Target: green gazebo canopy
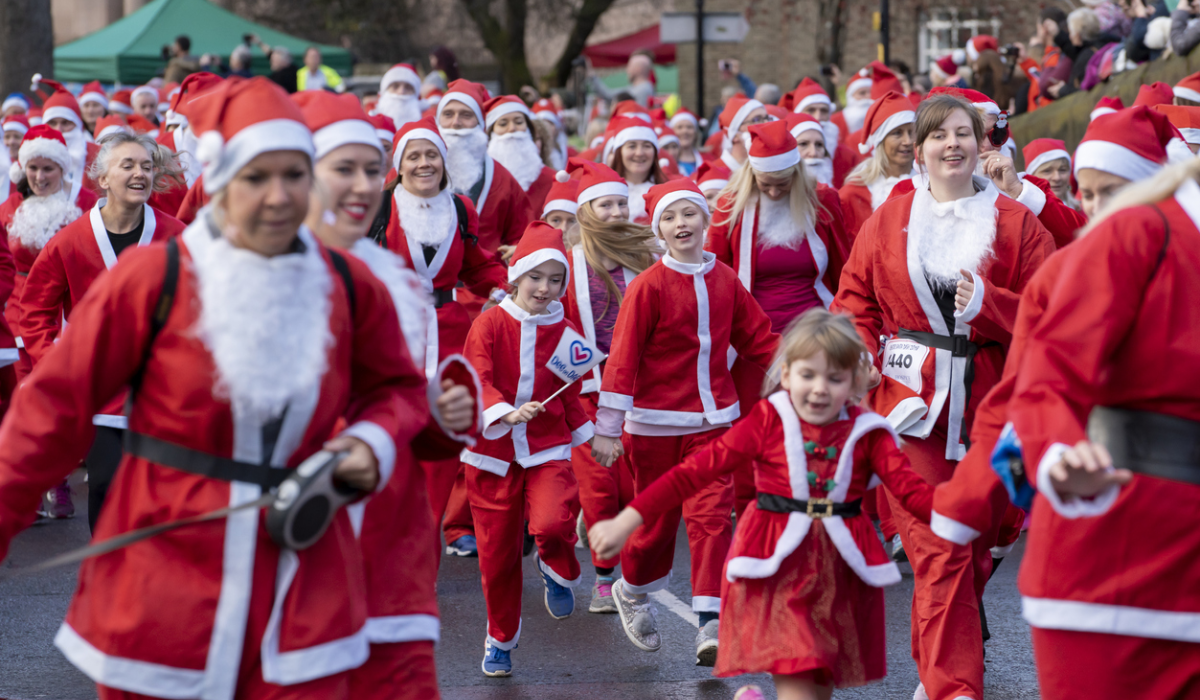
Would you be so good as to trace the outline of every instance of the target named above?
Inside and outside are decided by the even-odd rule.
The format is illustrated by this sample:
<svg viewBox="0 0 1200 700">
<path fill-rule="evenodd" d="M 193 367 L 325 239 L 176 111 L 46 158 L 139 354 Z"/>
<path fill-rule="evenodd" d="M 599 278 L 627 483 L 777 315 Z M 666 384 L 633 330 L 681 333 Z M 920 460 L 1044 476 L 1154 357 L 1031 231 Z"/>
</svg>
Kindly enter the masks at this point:
<svg viewBox="0 0 1200 700">
<path fill-rule="evenodd" d="M 139 85 L 152 78 L 166 64 L 161 55 L 161 48 L 172 43 L 177 35 L 185 34 L 191 39 L 191 54 L 197 57 L 208 52 L 226 59 L 245 34 L 255 34 L 271 46 L 285 46 L 292 52 L 298 64 L 304 50 L 313 43 L 254 23 L 204 0 L 154 0 L 136 12 L 104 28 L 54 50 L 55 79 L 64 82 L 85 82 L 93 80 Z M 347 76 L 351 70 L 350 52 L 338 47 L 318 44 L 325 64 Z M 257 75 L 268 72 L 268 59 L 255 47 L 252 69 Z"/>
</svg>

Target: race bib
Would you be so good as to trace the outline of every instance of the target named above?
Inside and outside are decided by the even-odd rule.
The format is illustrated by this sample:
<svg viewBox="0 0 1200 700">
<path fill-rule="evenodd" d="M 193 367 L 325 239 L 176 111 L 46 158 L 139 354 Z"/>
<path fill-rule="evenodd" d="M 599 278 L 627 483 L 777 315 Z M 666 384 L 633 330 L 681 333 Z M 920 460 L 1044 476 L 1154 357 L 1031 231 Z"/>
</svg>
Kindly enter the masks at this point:
<svg viewBox="0 0 1200 700">
<path fill-rule="evenodd" d="M 922 388 L 922 368 L 929 352 L 929 348 L 915 341 L 898 338 L 893 338 L 887 342 L 882 363 L 882 374 L 891 378 L 903 384 L 920 396 Z"/>
</svg>

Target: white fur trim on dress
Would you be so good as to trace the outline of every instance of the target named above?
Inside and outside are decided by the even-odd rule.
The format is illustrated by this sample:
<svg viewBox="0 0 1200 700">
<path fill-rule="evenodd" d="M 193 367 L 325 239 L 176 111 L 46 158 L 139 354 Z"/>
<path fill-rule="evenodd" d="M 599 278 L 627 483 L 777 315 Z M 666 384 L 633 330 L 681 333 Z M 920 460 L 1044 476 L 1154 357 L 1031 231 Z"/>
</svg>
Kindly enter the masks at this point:
<svg viewBox="0 0 1200 700">
<path fill-rule="evenodd" d="M 1022 615 L 1031 626 L 1044 629 L 1058 629 L 1195 643 L 1200 643 L 1200 611 L 1172 611 L 1080 601 L 1022 596 Z"/>
<path fill-rule="evenodd" d="M 341 435 L 356 438 L 367 444 L 371 449 L 378 463 L 380 476 L 375 492 L 381 492 L 386 486 L 394 471 L 396 455 L 396 447 L 393 439 L 389 433 L 377 424 L 369 421 L 360 421 L 348 427 Z"/>
<path fill-rule="evenodd" d="M 981 535 L 979 531 L 967 525 L 932 510 L 930 527 L 933 533 L 946 540 L 955 544 L 962 545 L 968 544 Z"/>
<path fill-rule="evenodd" d="M 411 614 L 368 618 L 366 632 L 368 639 L 372 644 L 395 643 L 418 641 L 440 641 L 440 621 L 437 616 L 424 614 Z"/>
</svg>

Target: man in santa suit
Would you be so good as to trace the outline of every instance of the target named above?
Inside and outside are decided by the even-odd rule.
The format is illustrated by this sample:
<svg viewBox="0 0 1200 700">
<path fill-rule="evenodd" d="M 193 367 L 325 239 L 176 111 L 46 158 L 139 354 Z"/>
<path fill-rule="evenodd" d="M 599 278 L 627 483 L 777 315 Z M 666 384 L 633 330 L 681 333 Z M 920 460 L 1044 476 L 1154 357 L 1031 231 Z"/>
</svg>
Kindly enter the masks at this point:
<svg viewBox="0 0 1200 700">
<path fill-rule="evenodd" d="M 208 202 L 202 183 L 201 168 L 196 156 L 197 141 L 196 136 L 189 127 L 187 108 L 192 99 L 219 83 L 221 78 L 209 72 L 199 72 L 187 76 L 176 92 L 172 95 L 163 130 L 156 136 L 156 141 L 174 152 L 183 171 L 183 182 L 175 184 L 165 192 L 156 192 L 150 202 L 152 206 L 174 216 L 182 213 L 180 220 L 187 224 L 194 220 L 196 212 Z"/>
<path fill-rule="evenodd" d="M 737 171 L 747 159 L 748 144 L 744 135 L 748 133 L 749 126 L 765 122 L 770 119 L 763 104 L 757 100 L 738 95 L 728 99 L 718 119 L 719 124 L 724 135 L 720 160 L 732 173 Z"/>
<path fill-rule="evenodd" d="M 71 199 L 77 198 L 81 189 L 87 189 L 98 195 L 99 189 L 87 173 L 99 150 L 98 145 L 89 141 L 78 102 L 75 97 L 58 82 L 41 78 L 40 74 L 34 76 L 34 90 L 41 84 L 52 88 L 53 92 L 43 103 L 42 123 L 59 131 L 62 135 L 71 157 L 71 165 L 66 174 L 71 183 Z"/>
<path fill-rule="evenodd" d="M 554 127 L 554 146 L 550 158 L 550 166 L 556 170 L 565 169 L 568 158 L 578 155 L 574 148 L 569 145 L 567 129 L 558 106 L 551 99 L 542 98 L 533 104 L 532 110 L 534 118 L 545 122 Z"/>
<path fill-rule="evenodd" d="M 422 109 L 420 96 L 421 80 L 412 64 L 401 63 L 391 66 L 380 80 L 379 97 L 372 112 L 389 117 L 398 129 L 407 123 L 421 119 Z"/>
<path fill-rule="evenodd" d="M 832 159 L 833 172 L 831 185 L 836 189 L 841 189 L 846 177 L 854 167 L 863 157 L 841 141 L 841 128 L 831 120 L 833 103 L 827 93 L 816 81 L 806 77 L 790 95 L 793 106 L 793 112 L 806 114 L 816 119 L 820 124 L 824 134 L 826 148 Z"/>
<path fill-rule="evenodd" d="M 548 192 L 555 181 L 555 171 L 546 166 L 532 137 L 533 115 L 519 97 L 510 95 L 493 98 L 484 105 L 486 130 L 489 140 L 487 153 L 514 177 L 527 196 L 533 212 L 541 212 Z"/>
<path fill-rule="evenodd" d="M 313 141 L 298 109 L 277 85 L 261 78 L 227 80 L 190 118 L 202 137 L 206 186 L 216 202 L 178 239 L 127 251 L 120 264 L 99 278 L 73 312 L 71 326 L 15 399 L 22 421 L 7 421 L 0 430 L 0 557 L 24 524 L 39 493 L 76 466 L 91 439 L 92 416 L 132 380 L 138 383 L 130 412 L 128 449 L 97 526 L 96 539 L 105 540 L 134 529 L 253 502 L 319 449 L 348 453 L 334 469 L 336 479 L 368 493 L 387 487 L 398 453 L 428 421 L 423 379 L 409 358 L 389 292 L 359 260 L 324 248 L 303 225 L 311 190 Z M 158 697 L 295 699 L 348 697 L 346 672 L 364 663 L 369 652 L 363 560 L 347 513 L 337 511 L 326 534 L 301 552 L 279 547 L 265 531 L 262 509 L 252 507 L 206 525 L 167 533 L 84 562 L 75 599 L 55 640 L 66 657 L 96 682 L 102 700 Z M 350 426 L 331 439 L 343 417 Z"/>
<path fill-rule="evenodd" d="M 868 110 L 875 101 L 871 97 L 872 81 L 869 68 L 864 68 L 855 75 L 845 88 L 846 106 L 831 115 L 830 121 L 838 128 L 841 142 L 852 148 L 857 144 L 851 143 L 851 135 L 863 128 Z"/>
</svg>

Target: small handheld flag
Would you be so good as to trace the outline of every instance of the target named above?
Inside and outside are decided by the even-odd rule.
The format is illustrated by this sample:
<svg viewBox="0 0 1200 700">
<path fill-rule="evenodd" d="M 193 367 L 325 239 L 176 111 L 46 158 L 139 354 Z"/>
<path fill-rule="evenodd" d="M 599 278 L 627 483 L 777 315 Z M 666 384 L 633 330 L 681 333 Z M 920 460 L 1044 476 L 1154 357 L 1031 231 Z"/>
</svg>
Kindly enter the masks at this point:
<svg viewBox="0 0 1200 700">
<path fill-rule="evenodd" d="M 566 328 L 550 359 L 546 365 L 550 371 L 569 385 L 583 377 L 607 357 L 589 340 L 570 328 Z M 564 386 L 543 402 L 547 402 L 556 396 L 566 387 Z"/>
</svg>

